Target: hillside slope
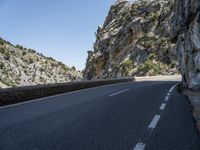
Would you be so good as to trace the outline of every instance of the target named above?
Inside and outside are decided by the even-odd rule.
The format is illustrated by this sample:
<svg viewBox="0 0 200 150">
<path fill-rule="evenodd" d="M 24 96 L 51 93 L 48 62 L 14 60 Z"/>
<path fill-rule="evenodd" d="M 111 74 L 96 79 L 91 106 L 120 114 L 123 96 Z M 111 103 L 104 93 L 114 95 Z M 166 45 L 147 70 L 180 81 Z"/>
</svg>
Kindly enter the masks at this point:
<svg viewBox="0 0 200 150">
<path fill-rule="evenodd" d="M 88 51 L 88 56 L 86 66 L 84 73 L 84 78 L 87 79 L 112 78 L 117 78 L 131 76 L 162 75 L 166 75 L 177 74 L 178 72 L 176 68 L 177 66 L 176 56 L 175 45 L 171 43 L 170 38 L 170 26 L 171 22 L 172 10 L 173 1 L 169 0 L 139 0 L 135 2 L 131 3 L 126 0 L 118 0 L 111 8 L 107 17 L 102 27 L 98 27 L 96 35 L 96 41 L 94 45 L 94 51 Z"/>
<path fill-rule="evenodd" d="M 1 88 L 10 87 L 41 84 L 54 83 L 66 82 L 74 80 L 79 80 L 83 77 L 82 76 L 81 72 L 77 71 L 73 68 L 70 68 L 62 63 L 57 61 L 50 57 L 46 57 L 41 54 L 37 54 L 35 50 L 23 48 L 22 46 L 17 45 L 15 46 L 8 42 L 0 38 L 0 86 Z"/>
</svg>

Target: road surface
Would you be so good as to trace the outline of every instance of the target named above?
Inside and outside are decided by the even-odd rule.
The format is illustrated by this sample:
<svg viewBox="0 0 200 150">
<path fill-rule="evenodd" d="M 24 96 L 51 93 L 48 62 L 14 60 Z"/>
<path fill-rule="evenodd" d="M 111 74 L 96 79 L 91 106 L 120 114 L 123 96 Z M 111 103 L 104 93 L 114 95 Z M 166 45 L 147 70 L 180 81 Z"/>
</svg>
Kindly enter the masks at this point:
<svg viewBox="0 0 200 150">
<path fill-rule="evenodd" d="M 0 108 L 0 150 L 144 150 L 200 150 L 200 139 L 192 117 L 190 104 L 186 97 L 176 92 L 174 85 L 178 83 L 174 81 L 144 81 L 140 82 L 132 82 L 105 86 L 83 90 L 46 98 Z"/>
</svg>

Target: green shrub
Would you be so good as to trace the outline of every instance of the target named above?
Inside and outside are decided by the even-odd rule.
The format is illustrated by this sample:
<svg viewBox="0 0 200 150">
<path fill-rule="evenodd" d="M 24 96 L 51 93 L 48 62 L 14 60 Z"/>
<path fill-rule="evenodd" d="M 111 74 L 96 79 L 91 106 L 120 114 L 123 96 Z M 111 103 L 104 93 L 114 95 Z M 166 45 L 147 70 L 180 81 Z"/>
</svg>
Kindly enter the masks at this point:
<svg viewBox="0 0 200 150">
<path fill-rule="evenodd" d="M 28 49 L 28 52 L 31 53 L 36 53 L 36 51 L 32 49 Z"/>
<path fill-rule="evenodd" d="M 11 87 L 15 87 L 16 86 L 14 82 L 9 79 L 5 78 L 0 80 L 2 81 L 1 82 L 6 85 Z"/>
<path fill-rule="evenodd" d="M 26 54 L 25 50 L 24 52 L 23 50 L 22 55 L 25 56 Z"/>
<path fill-rule="evenodd" d="M 145 35 L 144 35 L 138 39 L 138 44 L 144 47 L 144 48 L 148 48 L 147 49 L 152 47 L 156 44 L 154 43 L 158 40 L 154 37 L 152 37 Z"/>
<path fill-rule="evenodd" d="M 61 66 L 65 65 L 61 62 L 58 62 L 59 67 L 60 66 Z"/>
<path fill-rule="evenodd" d="M 20 84 L 21 79 L 19 77 L 15 79 L 15 83 L 18 84 Z"/>
<path fill-rule="evenodd" d="M 162 72 L 162 68 L 161 68 L 159 63 L 155 63 L 157 64 L 153 63 L 153 60 L 147 59 L 142 65 L 140 68 L 141 71 L 144 72 L 149 72 L 151 69 L 153 72 L 152 76 L 153 75 L 160 75 Z"/>
<path fill-rule="evenodd" d="M 4 45 L 5 43 L 11 45 L 13 45 L 11 43 L 7 41 L 2 39 L 1 37 L 0 39 L 0 45 Z"/>
<path fill-rule="evenodd" d="M 5 66 L 3 62 L 0 62 L 0 68 L 1 70 L 4 69 Z"/>
<path fill-rule="evenodd" d="M 47 57 L 48 60 L 54 61 L 56 60 L 51 57 Z"/>
<path fill-rule="evenodd" d="M 74 66 L 70 69 L 75 70 L 76 70 L 75 66 Z"/>
<path fill-rule="evenodd" d="M 41 53 L 36 53 L 42 57 L 46 57 Z"/>
<path fill-rule="evenodd" d="M 24 72 L 27 76 L 28 75 L 28 71 L 26 70 L 24 70 Z"/>
<path fill-rule="evenodd" d="M 151 60 L 155 58 L 156 58 L 156 54 L 155 53 L 151 53 L 151 55 L 150 53 L 148 59 Z"/>
<path fill-rule="evenodd" d="M 32 64 L 34 61 L 32 58 L 29 58 L 29 64 Z"/>
<path fill-rule="evenodd" d="M 44 78 L 41 76 L 39 77 L 40 81 L 40 82 L 44 82 Z"/>
<path fill-rule="evenodd" d="M 4 59 L 6 60 L 10 60 L 10 56 L 11 57 L 9 52 L 7 52 L 6 54 L 5 52 Z"/>
<path fill-rule="evenodd" d="M 170 66 L 171 68 L 175 68 L 177 66 L 177 62 L 174 58 L 173 60 L 172 58 Z"/>
<path fill-rule="evenodd" d="M 46 70 L 42 67 L 40 68 L 39 69 L 40 72 L 44 72 Z"/>
<path fill-rule="evenodd" d="M 5 54 L 6 50 L 4 49 L 6 48 L 0 47 L 0 52 L 3 54 Z"/>
<path fill-rule="evenodd" d="M 120 67 L 122 71 L 123 75 L 128 75 L 129 71 L 133 68 L 133 61 L 131 60 L 127 60 L 121 64 Z"/>
<path fill-rule="evenodd" d="M 4 45 L 5 41 L 1 38 L 0 39 L 0 45 Z"/>
<path fill-rule="evenodd" d="M 22 50 L 24 49 L 23 46 L 19 45 L 16 45 L 15 47 Z"/>
<path fill-rule="evenodd" d="M 88 51 L 87 52 L 88 56 L 91 56 L 94 52 L 90 50 Z"/>
</svg>

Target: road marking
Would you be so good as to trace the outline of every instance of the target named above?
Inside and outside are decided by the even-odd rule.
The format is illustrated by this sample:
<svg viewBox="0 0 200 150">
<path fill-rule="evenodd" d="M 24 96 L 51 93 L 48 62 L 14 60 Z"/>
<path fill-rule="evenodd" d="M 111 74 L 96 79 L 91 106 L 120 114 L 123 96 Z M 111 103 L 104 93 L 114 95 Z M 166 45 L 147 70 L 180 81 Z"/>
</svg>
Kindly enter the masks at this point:
<svg viewBox="0 0 200 150">
<path fill-rule="evenodd" d="M 143 142 L 143 143 L 139 142 L 137 144 L 134 148 L 133 150 L 144 150 L 145 148 L 145 144 L 146 142 L 143 141 L 148 141 L 146 140 L 149 138 L 150 138 L 151 133 L 155 130 L 154 129 L 157 125 L 160 119 L 162 113 L 164 109 L 165 109 L 167 104 L 166 103 L 162 103 L 160 107 L 160 111 L 161 110 L 159 113 L 160 115 L 155 115 L 153 119 L 149 125 L 147 129 L 149 129 L 148 135 L 149 136 L 144 138 L 143 136 L 143 140 L 139 140 Z M 170 96 L 172 92 L 176 86 L 178 84 L 176 84 L 172 86 L 168 92 L 165 98 L 165 102 L 166 102 L 168 101 Z"/>
<path fill-rule="evenodd" d="M 166 104 L 165 103 L 161 104 L 160 109 L 160 110 L 164 110 L 166 106 Z"/>
<path fill-rule="evenodd" d="M 108 96 L 110 96 L 110 97 L 118 95 L 125 92 L 129 91 L 131 89 L 126 89 L 112 94 Z"/>
<path fill-rule="evenodd" d="M 145 146 L 145 144 L 143 143 L 137 143 L 137 144 L 134 148 L 133 150 L 144 150 Z"/>
<path fill-rule="evenodd" d="M 169 91 L 171 93 L 178 84 L 176 84 L 172 86 Z"/>
<path fill-rule="evenodd" d="M 36 102 L 38 102 L 44 100 L 49 100 L 49 98 L 54 98 L 67 95 L 73 94 L 81 92 L 84 92 L 89 90 L 103 88 L 103 87 L 107 87 L 115 85 L 120 85 L 129 83 L 133 83 L 131 82 L 124 82 L 122 83 L 118 83 L 105 85 L 94 87 L 83 89 L 69 92 L 58 94 L 50 96 L 42 97 L 44 98 L 39 98 L 35 99 L 22 102 L 16 103 L 17 104 L 12 104 L 4 106 L 0 106 L 0 109 L 3 109 L 17 106 L 31 103 Z"/>
<path fill-rule="evenodd" d="M 160 117 L 160 115 L 155 115 L 152 121 L 148 127 L 149 128 L 150 128 L 154 129 L 159 121 Z"/>
<path fill-rule="evenodd" d="M 167 97 L 166 95 L 165 101 L 167 102 L 169 99 L 168 95 Z"/>
</svg>

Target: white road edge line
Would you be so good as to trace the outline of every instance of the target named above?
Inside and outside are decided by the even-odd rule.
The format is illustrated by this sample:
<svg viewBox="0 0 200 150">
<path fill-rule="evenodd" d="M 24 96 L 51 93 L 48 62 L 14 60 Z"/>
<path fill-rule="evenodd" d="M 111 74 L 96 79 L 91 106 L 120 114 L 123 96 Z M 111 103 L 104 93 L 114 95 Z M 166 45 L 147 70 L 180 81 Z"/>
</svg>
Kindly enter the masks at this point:
<svg viewBox="0 0 200 150">
<path fill-rule="evenodd" d="M 88 90 L 101 88 L 103 87 L 107 87 L 115 85 L 118 85 L 130 83 L 132 82 L 122 82 L 124 83 L 119 83 L 104 85 L 101 86 L 88 88 L 74 91 L 64 93 L 60 94 L 58 94 L 54 95 L 41 98 L 31 100 L 17 103 L 16 104 L 12 104 L 4 106 L 2 106 L 1 105 L 0 110 L 3 109 L 12 107 L 21 105 L 30 103 L 39 101 L 46 100 L 50 98 L 54 98 L 56 97 L 68 95 L 80 92 L 88 91 Z"/>
<path fill-rule="evenodd" d="M 155 115 L 153 119 L 148 127 L 149 128 L 150 128 L 154 129 L 159 121 L 160 117 L 160 115 Z"/>
<path fill-rule="evenodd" d="M 166 106 L 166 104 L 165 103 L 161 104 L 160 109 L 160 110 L 164 110 Z"/>
<path fill-rule="evenodd" d="M 170 93 L 167 93 L 167 96 L 170 96 Z"/>
<path fill-rule="evenodd" d="M 110 97 L 118 95 L 125 92 L 129 91 L 131 89 L 126 89 L 112 94 L 108 96 L 110 96 Z"/>
<path fill-rule="evenodd" d="M 133 150 L 144 150 L 145 146 L 145 144 L 143 143 L 137 143 L 137 144 L 134 148 Z"/>
</svg>

